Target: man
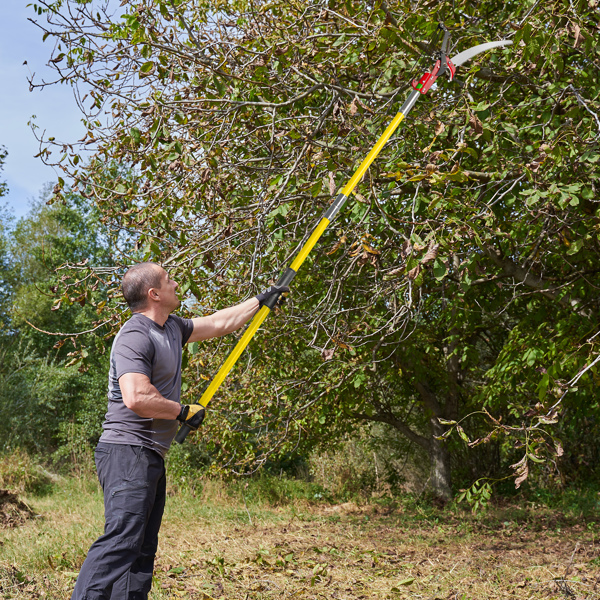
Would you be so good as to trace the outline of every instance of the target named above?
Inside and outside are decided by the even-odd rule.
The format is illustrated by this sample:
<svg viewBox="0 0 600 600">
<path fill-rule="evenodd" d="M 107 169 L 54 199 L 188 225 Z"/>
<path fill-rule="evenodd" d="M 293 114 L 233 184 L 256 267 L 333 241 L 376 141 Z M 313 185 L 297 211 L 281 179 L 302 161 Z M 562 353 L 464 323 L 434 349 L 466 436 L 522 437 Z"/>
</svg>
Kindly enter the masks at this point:
<svg viewBox="0 0 600 600">
<path fill-rule="evenodd" d="M 101 437 L 95 453 L 98 476 L 104 492 L 105 516 L 104 534 L 91 546 L 76 583 L 71 600 L 146 600 L 151 587 L 154 562 L 166 493 L 164 458 L 181 422 L 185 422 L 193 429 L 197 429 L 204 417 L 204 410 L 198 405 L 180 405 L 182 344 L 225 335 L 236 330 L 249 320 L 268 298 L 289 290 L 274 286 L 255 297 L 206 317 L 186 319 L 170 314 L 181 305 L 177 295 L 177 283 L 157 264 L 148 262 L 132 266 L 123 277 L 122 292 L 133 314 L 115 338 L 111 352 L 108 395 L 109 403 Z"/>
</svg>

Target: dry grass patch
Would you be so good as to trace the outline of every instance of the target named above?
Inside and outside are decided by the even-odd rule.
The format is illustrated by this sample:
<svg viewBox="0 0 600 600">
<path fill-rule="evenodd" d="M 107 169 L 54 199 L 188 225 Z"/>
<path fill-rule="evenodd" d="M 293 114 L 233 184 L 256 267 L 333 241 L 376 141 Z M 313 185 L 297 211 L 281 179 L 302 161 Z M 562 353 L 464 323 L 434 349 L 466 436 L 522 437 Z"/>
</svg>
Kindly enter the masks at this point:
<svg viewBox="0 0 600 600">
<path fill-rule="evenodd" d="M 203 598 L 203 594 L 230 599 L 313 598 L 355 599 L 396 598 L 460 599 L 491 598 L 600 598 L 600 563 L 595 526 L 562 522 L 553 527 L 536 520 L 519 523 L 504 521 L 494 525 L 441 513 L 443 523 L 426 520 L 419 522 L 399 514 L 382 515 L 372 508 L 350 510 L 347 504 L 338 510 L 339 517 L 331 518 L 331 509 L 307 510 L 293 514 L 283 511 L 252 515 L 253 525 L 242 515 L 229 522 L 229 527 L 201 521 L 185 528 L 182 521 L 172 518 L 165 529 L 158 567 L 158 582 L 167 597 Z"/>
<path fill-rule="evenodd" d="M 12 528 L 20 526 L 33 516 L 33 511 L 23 501 L 19 499 L 17 495 L 6 490 L 0 489 L 0 529 Z"/>
<path fill-rule="evenodd" d="M 160 542 L 152 600 L 221 598 L 230 600 L 313 599 L 437 599 L 450 600 L 520 598 L 600 600 L 600 550 L 597 524 L 581 522 L 544 509 L 496 508 L 480 519 L 458 511 L 399 507 L 357 506 L 351 503 L 335 506 L 299 504 L 276 508 L 245 502 L 238 492 L 232 495 L 224 486 L 212 485 L 199 498 L 186 493 L 169 499 Z M 0 597 L 21 600 L 34 598 L 67 599 L 88 547 L 102 529 L 102 501 L 98 489 L 88 484 L 72 482 L 49 497 L 27 500 L 39 517 L 4 532 L 0 552 Z"/>
</svg>

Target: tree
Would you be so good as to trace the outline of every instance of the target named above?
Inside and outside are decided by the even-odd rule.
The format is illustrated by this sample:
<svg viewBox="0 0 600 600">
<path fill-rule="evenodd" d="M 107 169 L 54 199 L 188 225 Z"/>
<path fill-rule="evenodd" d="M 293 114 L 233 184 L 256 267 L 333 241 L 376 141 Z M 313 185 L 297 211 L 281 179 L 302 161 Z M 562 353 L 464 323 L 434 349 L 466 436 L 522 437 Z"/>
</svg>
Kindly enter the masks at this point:
<svg viewBox="0 0 600 600">
<path fill-rule="evenodd" d="M 400 1 L 299 4 L 239 0 L 199 3 L 140 0 L 113 14 L 92 2 L 38 2 L 46 10 L 47 22 L 38 24 L 58 44 L 51 60 L 60 80 L 86 90 L 91 106 L 83 108 L 89 133 L 74 146 L 48 139 L 40 157 L 62 169 L 99 209 L 110 228 L 135 232 L 140 253 L 170 266 L 203 306 L 219 306 L 252 292 L 287 266 L 297 245 L 385 127 L 418 71 L 414 61 L 431 52 L 428 44 L 439 16 L 453 30 L 457 51 L 488 39 L 511 38 L 514 46 L 478 58 L 459 72 L 460 84 L 438 80 L 437 90 L 416 106 L 409 122 L 388 144 L 296 280 L 291 311 L 283 326 L 271 325 L 271 340 L 256 340 L 268 353 L 252 355 L 251 369 L 227 384 L 223 411 L 255 439 L 279 424 L 281 447 L 287 447 L 306 430 L 325 433 L 352 426 L 349 418 L 386 422 L 429 451 L 434 494 L 446 499 L 451 495 L 450 454 L 440 421 L 457 422 L 486 402 L 489 411 L 530 424 L 510 430 L 527 440 L 525 456 L 542 460 L 541 449 L 550 438 L 539 430 L 568 378 L 595 355 L 598 340 L 587 341 L 597 320 L 597 186 L 599 88 L 592 74 L 598 63 L 598 12 L 588 2 L 559 0 L 551 4 L 441 2 L 434 10 Z M 137 177 L 106 179 L 102 173 L 110 160 L 132 168 Z M 81 148 L 94 146 L 94 159 L 82 169 Z M 240 460 L 250 462 L 265 455 L 250 449 Z M 59 179 L 55 198 L 61 197 L 64 180 Z M 53 161 L 52 148 L 60 149 L 61 159 Z M 287 394 L 278 393 L 285 377 Z M 254 386 L 239 387 L 246 377 Z"/>
<path fill-rule="evenodd" d="M 8 263 L 7 256 L 8 252 L 6 234 L 11 222 L 12 218 L 6 207 L 0 205 L 0 272 L 3 276 L 0 280 L 0 335 L 4 334 L 4 329 L 7 324 L 6 317 L 8 299 L 10 295 L 10 288 L 7 275 L 8 271 Z M 0 147 L 0 172 L 2 171 L 4 162 L 7 155 L 6 149 Z M 4 196 L 7 192 L 7 186 L 5 182 L 0 182 L 0 198 Z"/>
<path fill-rule="evenodd" d="M 91 330 L 103 335 L 111 331 L 102 327 L 103 320 L 98 321 L 97 304 L 106 301 L 107 289 L 102 284 L 102 266 L 111 275 L 109 248 L 103 235 L 95 211 L 84 205 L 78 195 L 67 193 L 61 202 L 48 206 L 46 201 L 51 191 L 46 190 L 32 207 L 30 213 L 2 233 L 1 245 L 5 250 L 2 280 L 8 282 L 9 293 L 3 306 L 2 318 L 7 326 L 0 336 L 0 443 L 3 448 L 20 446 L 47 456 L 60 446 L 84 442 L 92 443 L 99 437 L 101 420 L 106 404 L 105 395 L 108 355 L 103 338 L 84 333 Z M 97 267 L 96 292 L 94 303 L 86 297 L 69 297 L 61 304 L 54 301 L 53 289 L 69 280 L 60 272 L 65 263 L 80 267 L 91 260 Z M 80 366 L 74 344 L 78 337 L 86 338 L 87 350 L 95 357 L 84 369 Z"/>
</svg>

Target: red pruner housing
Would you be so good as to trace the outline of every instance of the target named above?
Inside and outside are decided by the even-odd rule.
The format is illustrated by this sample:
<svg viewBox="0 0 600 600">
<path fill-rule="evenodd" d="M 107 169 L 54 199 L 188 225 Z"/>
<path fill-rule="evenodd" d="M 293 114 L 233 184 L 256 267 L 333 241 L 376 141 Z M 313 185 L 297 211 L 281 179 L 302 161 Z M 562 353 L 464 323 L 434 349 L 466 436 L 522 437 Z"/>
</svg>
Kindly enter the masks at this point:
<svg viewBox="0 0 600 600">
<path fill-rule="evenodd" d="M 437 60 L 431 73 L 425 73 L 418 81 L 413 79 L 412 86 L 413 88 L 423 94 L 427 93 L 439 75 L 445 73 L 446 69 L 442 67 L 442 61 L 449 72 L 449 77 L 452 82 L 456 71 L 456 67 L 449 58 L 445 57 L 443 59 Z"/>
</svg>

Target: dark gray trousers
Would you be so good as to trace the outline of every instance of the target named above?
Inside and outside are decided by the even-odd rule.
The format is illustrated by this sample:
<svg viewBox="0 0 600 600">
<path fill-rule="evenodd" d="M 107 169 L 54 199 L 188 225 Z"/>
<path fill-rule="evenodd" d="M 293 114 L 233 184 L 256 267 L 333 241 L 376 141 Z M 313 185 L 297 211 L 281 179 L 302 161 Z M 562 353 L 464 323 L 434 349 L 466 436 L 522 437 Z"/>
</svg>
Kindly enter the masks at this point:
<svg viewBox="0 0 600 600">
<path fill-rule="evenodd" d="M 71 600 L 146 600 L 150 591 L 159 531 L 165 503 L 166 491 L 165 471 L 163 458 L 152 450 L 139 446 L 99 443 L 94 454 L 98 475 L 104 493 L 105 521 L 104 534 L 92 545 L 80 571 Z"/>
</svg>

